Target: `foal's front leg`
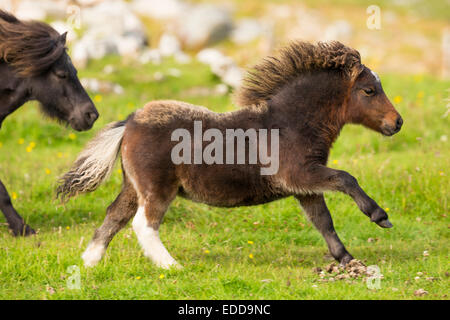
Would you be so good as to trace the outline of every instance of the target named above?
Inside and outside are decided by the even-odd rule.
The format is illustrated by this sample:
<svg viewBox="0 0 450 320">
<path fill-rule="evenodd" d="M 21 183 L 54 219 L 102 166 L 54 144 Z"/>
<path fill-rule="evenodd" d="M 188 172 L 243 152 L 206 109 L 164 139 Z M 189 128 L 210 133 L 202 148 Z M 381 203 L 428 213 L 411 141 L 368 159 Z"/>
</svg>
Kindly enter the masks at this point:
<svg viewBox="0 0 450 320">
<path fill-rule="evenodd" d="M 0 209 L 3 213 L 6 219 L 10 229 L 13 231 L 14 236 L 25 235 L 25 236 L 35 234 L 35 232 L 32 228 L 25 224 L 23 219 L 17 212 L 12 205 L 10 197 L 3 183 L 0 180 Z"/>
<path fill-rule="evenodd" d="M 352 197 L 362 212 L 368 216 L 371 220 L 373 222 L 384 228 L 390 228 L 393 226 L 388 219 L 388 215 L 374 200 L 369 197 L 359 185 L 356 179 L 346 171 L 332 169 L 324 166 L 319 166 L 314 168 L 309 172 L 312 172 L 312 181 L 315 181 L 314 186 L 312 186 L 312 190 L 319 190 L 323 191 L 327 190 L 334 191 L 340 191 Z"/>
<path fill-rule="evenodd" d="M 324 238 L 328 246 L 331 255 L 344 266 L 354 258 L 348 253 L 348 252 L 339 238 L 334 228 L 333 222 L 329 211 L 326 205 L 324 198 L 322 194 L 318 194 L 314 195 L 300 195 L 296 196 L 305 211 L 308 218 L 320 232 Z"/>
</svg>

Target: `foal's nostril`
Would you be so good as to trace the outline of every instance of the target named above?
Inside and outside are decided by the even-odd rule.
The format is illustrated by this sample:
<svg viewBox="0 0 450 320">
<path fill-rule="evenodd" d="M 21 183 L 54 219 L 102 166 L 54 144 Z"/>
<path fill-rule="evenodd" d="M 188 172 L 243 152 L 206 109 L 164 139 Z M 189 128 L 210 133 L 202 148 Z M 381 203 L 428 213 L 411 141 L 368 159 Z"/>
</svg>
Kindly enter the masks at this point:
<svg viewBox="0 0 450 320">
<path fill-rule="evenodd" d="M 396 129 L 397 131 L 401 129 L 399 128 L 401 128 L 403 123 L 403 119 L 400 117 L 399 116 L 396 122 Z"/>
</svg>

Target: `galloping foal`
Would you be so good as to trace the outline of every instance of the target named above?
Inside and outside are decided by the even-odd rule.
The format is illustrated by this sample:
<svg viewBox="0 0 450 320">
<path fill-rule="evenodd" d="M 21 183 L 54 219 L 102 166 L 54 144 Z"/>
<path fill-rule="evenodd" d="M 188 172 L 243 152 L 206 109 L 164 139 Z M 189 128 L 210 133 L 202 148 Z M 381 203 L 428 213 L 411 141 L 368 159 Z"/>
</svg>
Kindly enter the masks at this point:
<svg viewBox="0 0 450 320">
<path fill-rule="evenodd" d="M 247 77 L 244 85 L 237 95 L 238 104 L 246 107 L 233 112 L 215 113 L 204 108 L 177 101 L 153 101 L 129 116 L 126 121 L 111 123 L 93 139 L 79 156 L 71 170 L 62 177 L 58 192 L 63 199 L 94 190 L 109 176 L 119 152 L 122 156 L 123 184 L 122 190 L 116 199 L 108 208 L 104 223 L 96 231 L 92 240 L 83 255 L 85 265 L 93 266 L 101 259 L 111 239 L 135 215 L 132 226 L 147 256 L 160 267 L 167 268 L 178 265 L 161 243 L 158 232 L 161 221 L 170 203 L 177 195 L 214 206 L 231 207 L 259 204 L 290 196 L 296 197 L 311 221 L 324 237 L 334 258 L 344 265 L 353 259 L 336 234 L 331 217 L 324 200 L 323 191 L 340 191 L 352 197 L 362 212 L 381 227 L 392 228 L 385 211 L 361 189 L 355 178 L 345 171 L 331 169 L 326 166 L 330 148 L 346 123 L 361 124 L 387 136 L 395 134 L 402 127 L 402 119 L 385 95 L 377 74 L 361 64 L 359 52 L 338 42 L 312 44 L 297 41 L 282 49 L 277 57 L 268 58 L 254 68 Z M 267 153 L 279 154 L 279 170 L 271 175 L 261 175 L 259 170 L 265 166 L 261 161 L 250 164 L 224 164 L 220 161 L 211 164 L 199 163 L 174 163 L 170 156 L 175 144 L 172 133 L 181 128 L 192 135 L 199 120 L 205 130 L 213 128 L 224 135 L 228 129 L 277 129 L 279 133 L 279 145 L 270 145 Z M 195 143 L 187 153 L 196 154 Z"/>
</svg>

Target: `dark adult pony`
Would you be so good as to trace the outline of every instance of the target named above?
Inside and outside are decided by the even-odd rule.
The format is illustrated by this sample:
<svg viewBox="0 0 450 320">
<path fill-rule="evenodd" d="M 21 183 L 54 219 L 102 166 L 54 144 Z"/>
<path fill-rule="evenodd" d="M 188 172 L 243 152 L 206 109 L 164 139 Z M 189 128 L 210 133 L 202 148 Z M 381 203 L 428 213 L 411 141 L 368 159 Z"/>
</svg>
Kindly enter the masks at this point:
<svg viewBox="0 0 450 320">
<path fill-rule="evenodd" d="M 172 200 L 178 195 L 214 206 L 231 207 L 259 204 L 290 196 L 296 197 L 311 221 L 324 237 L 334 258 L 344 265 L 353 259 L 336 234 L 331 217 L 324 200 L 323 191 L 340 191 L 352 197 L 362 212 L 381 227 L 392 228 L 385 211 L 361 189 L 355 178 L 345 171 L 331 169 L 326 166 L 330 148 L 344 125 L 348 123 L 360 124 L 388 136 L 398 133 L 402 125 L 402 119 L 386 96 L 377 75 L 362 64 L 358 52 L 338 42 L 311 44 L 303 42 L 293 42 L 274 57 L 267 58 L 250 72 L 237 96 L 238 103 L 245 107 L 236 111 L 218 114 L 203 108 L 176 101 L 153 101 L 129 116 L 127 120 L 110 124 L 95 138 L 79 156 L 71 170 L 63 176 L 58 191 L 63 198 L 95 190 L 111 171 L 118 153 L 121 152 L 124 184 L 121 193 L 109 207 L 103 225 L 98 229 L 83 256 L 85 265 L 93 266 L 100 260 L 112 238 L 135 215 L 132 225 L 147 256 L 160 267 L 179 266 L 160 241 L 158 231 L 162 218 Z M 172 141 L 171 133 L 182 127 L 192 135 L 195 121 L 201 121 L 204 129 L 216 128 L 223 134 L 229 129 L 279 129 L 279 171 L 272 175 L 260 175 L 261 164 L 175 164 L 171 159 L 171 150 L 179 143 Z M 195 142 L 189 151 L 196 153 Z M 268 152 L 276 151 L 271 147 Z"/>
<path fill-rule="evenodd" d="M 77 131 L 89 130 L 98 117 L 98 113 L 94 105 L 80 83 L 76 70 L 72 64 L 65 47 L 66 33 L 61 35 L 47 24 L 35 21 L 27 22 L 20 21 L 10 14 L 0 10 L 0 128 L 5 118 L 28 101 L 33 100 L 39 101 L 45 114 L 62 122 L 68 123 Z M 5 187 L 0 180 L 0 207 L 14 235 L 26 235 L 35 234 L 34 230 L 24 223 L 23 219 L 15 210 Z"/>
</svg>

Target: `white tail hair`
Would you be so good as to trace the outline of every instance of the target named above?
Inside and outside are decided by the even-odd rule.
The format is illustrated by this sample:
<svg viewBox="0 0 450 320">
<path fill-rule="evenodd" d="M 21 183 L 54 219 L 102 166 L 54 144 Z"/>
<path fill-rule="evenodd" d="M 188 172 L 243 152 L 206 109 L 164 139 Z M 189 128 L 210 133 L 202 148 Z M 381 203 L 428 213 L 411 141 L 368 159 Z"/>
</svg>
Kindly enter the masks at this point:
<svg viewBox="0 0 450 320">
<path fill-rule="evenodd" d="M 125 129 L 125 121 L 109 123 L 104 129 L 99 132 L 95 138 L 88 142 L 87 146 L 78 156 L 71 169 L 59 179 L 60 184 L 57 189 L 57 194 L 63 201 L 80 193 L 90 192 L 96 190 L 110 175 L 117 159 Z"/>
</svg>

